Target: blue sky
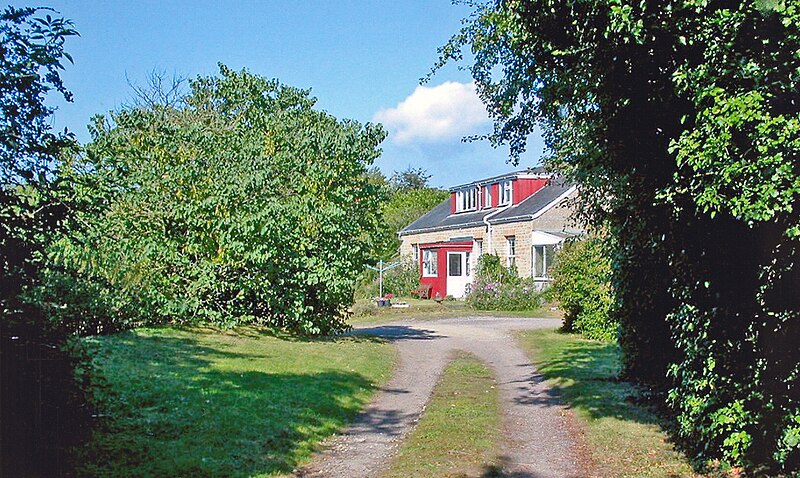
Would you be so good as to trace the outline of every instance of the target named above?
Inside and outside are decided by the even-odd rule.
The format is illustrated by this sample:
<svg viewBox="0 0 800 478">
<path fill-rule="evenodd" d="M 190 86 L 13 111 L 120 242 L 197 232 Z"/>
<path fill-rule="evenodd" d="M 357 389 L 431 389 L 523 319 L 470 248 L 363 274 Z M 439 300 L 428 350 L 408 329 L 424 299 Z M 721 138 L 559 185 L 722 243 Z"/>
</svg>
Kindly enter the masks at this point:
<svg viewBox="0 0 800 478">
<path fill-rule="evenodd" d="M 142 85 L 152 70 L 191 77 L 216 73 L 218 61 L 236 69 L 243 68 L 300 88 L 311 88 L 320 108 L 340 118 L 382 122 L 391 133 L 382 146 L 384 154 L 376 163 L 387 175 L 410 166 L 425 168 L 432 176 L 431 184 L 445 187 L 512 170 L 506 162 L 507 148 L 495 150 L 485 142 L 463 144 L 461 136 L 490 131 L 491 124 L 475 97 L 468 73 L 450 65 L 438 73 L 427 85 L 419 86 L 419 78 L 426 74 L 437 58 L 436 50 L 460 27 L 460 20 L 471 12 L 465 5 L 452 5 L 448 0 L 358 1 L 351 0 L 281 1 L 98 1 L 54 0 L 49 4 L 74 21 L 81 37 L 70 39 L 67 46 L 75 61 L 62 76 L 75 96 L 74 104 L 60 104 L 54 122 L 57 128 L 69 127 L 82 142 L 88 139 L 86 125 L 93 114 L 110 111 L 131 97 L 128 80 Z M 520 167 L 535 166 L 541 154 L 541 138 L 530 139 L 529 150 Z"/>
</svg>

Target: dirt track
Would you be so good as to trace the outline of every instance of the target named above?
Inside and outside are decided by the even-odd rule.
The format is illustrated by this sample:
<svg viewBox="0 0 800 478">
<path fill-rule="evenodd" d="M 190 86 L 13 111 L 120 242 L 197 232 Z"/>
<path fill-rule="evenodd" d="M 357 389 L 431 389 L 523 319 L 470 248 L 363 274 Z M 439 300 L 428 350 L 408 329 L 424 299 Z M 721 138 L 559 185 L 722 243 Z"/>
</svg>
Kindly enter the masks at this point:
<svg viewBox="0 0 800 478">
<path fill-rule="evenodd" d="M 560 319 L 465 318 L 434 321 L 407 321 L 356 329 L 354 333 L 380 336 L 393 342 L 399 350 L 399 364 L 393 377 L 358 418 L 341 434 L 330 439 L 313 463 L 295 474 L 299 477 L 322 477 L 339 478 L 376 477 L 386 468 L 392 456 L 421 415 L 443 370 L 457 349 L 476 354 L 492 368 L 498 382 L 503 408 L 504 442 L 500 459 L 506 476 L 515 478 L 580 477 L 586 474 L 578 462 L 579 455 L 576 440 L 570 432 L 569 415 L 543 382 L 526 355 L 517 345 L 512 336 L 512 331 L 558 327 Z"/>
</svg>

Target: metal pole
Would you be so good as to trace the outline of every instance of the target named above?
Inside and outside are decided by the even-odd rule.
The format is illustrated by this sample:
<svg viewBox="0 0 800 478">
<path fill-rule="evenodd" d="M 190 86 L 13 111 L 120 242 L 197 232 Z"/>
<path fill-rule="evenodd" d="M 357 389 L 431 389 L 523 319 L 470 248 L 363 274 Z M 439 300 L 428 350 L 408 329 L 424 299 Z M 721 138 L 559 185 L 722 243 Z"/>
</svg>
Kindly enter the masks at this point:
<svg viewBox="0 0 800 478">
<path fill-rule="evenodd" d="M 383 265 L 383 261 L 382 258 L 379 262 L 379 297 L 383 299 L 382 285 Z"/>
</svg>

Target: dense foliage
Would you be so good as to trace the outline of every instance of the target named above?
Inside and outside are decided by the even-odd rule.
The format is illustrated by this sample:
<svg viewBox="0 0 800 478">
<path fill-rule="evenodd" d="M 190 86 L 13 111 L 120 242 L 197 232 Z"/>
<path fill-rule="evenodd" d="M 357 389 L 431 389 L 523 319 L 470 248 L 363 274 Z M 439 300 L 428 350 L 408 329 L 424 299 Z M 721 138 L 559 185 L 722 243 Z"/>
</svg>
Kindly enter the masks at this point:
<svg viewBox="0 0 800 478">
<path fill-rule="evenodd" d="M 399 265 L 383 273 L 383 295 L 390 294 L 396 297 L 408 297 L 412 296 L 412 292 L 418 289 L 420 285 L 420 279 L 419 266 L 411 257 L 403 257 L 398 259 Z M 363 275 L 361 279 L 362 282 L 359 291 L 360 298 L 364 298 L 369 299 L 378 297 L 380 293 L 379 273 L 369 268 Z"/>
<path fill-rule="evenodd" d="M 397 259 L 400 243 L 397 233 L 450 196 L 447 191 L 431 187 L 428 182 L 430 176 L 421 168 L 409 168 L 402 171 L 395 171 L 388 180 L 378 171 L 374 172 L 372 181 L 384 188 L 387 197 L 381 213 L 382 223 L 377 238 L 377 242 L 373 256 L 375 260 L 380 259 L 387 261 Z"/>
<path fill-rule="evenodd" d="M 46 264 L 44 251 L 52 237 L 61 231 L 69 206 L 60 197 L 52 168 L 62 154 L 73 145 L 72 135 L 67 132 L 55 132 L 52 128 L 53 107 L 47 105 L 46 97 L 51 92 L 71 102 L 71 96 L 60 77 L 65 61 L 72 61 L 64 48 L 68 38 L 77 35 L 70 20 L 53 16 L 56 12 L 45 8 L 8 8 L 0 12 L 0 395 L 0 476 L 57 476 L 63 474 L 67 464 L 66 451 L 81 435 L 81 427 L 87 417 L 82 408 L 82 397 L 72 378 L 73 361 L 66 349 L 67 338 L 60 327 L 49 322 L 41 310 L 25 298 L 39 283 Z"/>
<path fill-rule="evenodd" d="M 798 182 L 800 133 L 800 5 L 794 0 L 722 1 L 702 0 L 634 1 L 499 0 L 479 4 L 473 17 L 442 51 L 442 62 L 462 58 L 462 47 L 470 46 L 475 60 L 471 72 L 496 122 L 491 141 L 509 144 L 514 157 L 524 150 L 527 135 L 540 126 L 551 153 L 547 164 L 581 185 L 585 220 L 607 227 L 615 246 L 612 256 L 612 282 L 616 297 L 612 313 L 619 319 L 624 375 L 670 391 L 668 399 L 678 426 L 678 442 L 700 463 L 718 459 L 759 474 L 800 473 L 800 340 L 800 303 Z"/>
<path fill-rule="evenodd" d="M 610 283 L 611 265 L 602 240 L 594 235 L 586 239 L 567 242 L 559 252 L 552 273 L 553 280 L 551 289 L 553 296 L 564 313 L 564 321 L 563 330 L 580 333 L 589 338 L 605 340 L 613 340 L 617 338 L 619 325 L 612 314 L 613 296 Z"/>
<path fill-rule="evenodd" d="M 495 254 L 485 254 L 480 256 L 477 265 L 474 279 L 470 287 L 470 293 L 465 297 L 468 304 L 478 310 L 528 311 L 536 309 L 542 305 L 542 297 L 532 278 L 520 278 L 515 267 L 509 268 L 503 265 L 502 260 Z"/>
<path fill-rule="evenodd" d="M 365 178 L 366 168 L 379 154 L 378 145 L 386 135 L 380 126 L 339 120 L 313 108 L 315 100 L 306 92 L 243 71 L 235 72 L 221 65 L 219 76 L 200 77 L 190 82 L 190 92 L 179 105 L 135 106 L 95 120 L 86 155 L 68 164 L 63 174 L 70 182 L 76 200 L 88 203 L 76 214 L 75 227 L 53 247 L 52 256 L 67 272 L 53 271 L 42 301 L 52 305 L 51 313 L 83 334 L 144 324 L 208 322 L 224 326 L 247 323 L 279 327 L 308 334 L 326 333 L 344 328 L 343 313 L 352 299 L 355 281 L 367 257 L 377 225 L 381 192 Z"/>
</svg>

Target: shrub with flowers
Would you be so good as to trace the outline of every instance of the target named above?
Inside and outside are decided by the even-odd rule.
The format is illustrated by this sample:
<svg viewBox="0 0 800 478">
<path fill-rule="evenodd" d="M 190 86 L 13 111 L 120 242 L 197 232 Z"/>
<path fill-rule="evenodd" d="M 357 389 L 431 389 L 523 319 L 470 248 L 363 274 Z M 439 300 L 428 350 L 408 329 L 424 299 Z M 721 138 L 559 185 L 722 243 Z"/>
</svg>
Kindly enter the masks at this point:
<svg viewBox="0 0 800 478">
<path fill-rule="evenodd" d="M 529 278 L 520 278 L 515 268 L 506 268 L 498 256 L 486 254 L 479 258 L 474 281 L 471 287 L 471 291 L 467 296 L 466 300 L 474 308 L 480 310 L 506 310 L 510 311 L 525 310 L 534 310 L 542 305 L 542 294 L 536 290 L 534 281 Z"/>
</svg>

